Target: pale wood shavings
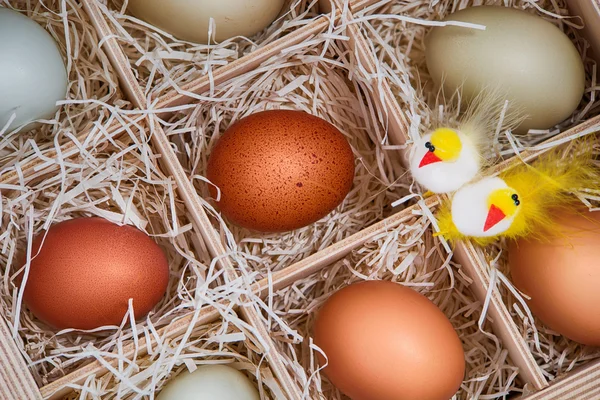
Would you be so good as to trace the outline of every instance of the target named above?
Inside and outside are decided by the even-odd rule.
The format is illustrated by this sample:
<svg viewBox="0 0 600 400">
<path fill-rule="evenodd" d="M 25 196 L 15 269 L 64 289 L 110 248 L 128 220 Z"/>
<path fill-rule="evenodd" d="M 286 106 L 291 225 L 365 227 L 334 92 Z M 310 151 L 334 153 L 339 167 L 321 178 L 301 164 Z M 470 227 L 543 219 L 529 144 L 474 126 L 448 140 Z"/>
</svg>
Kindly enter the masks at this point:
<svg viewBox="0 0 600 400">
<path fill-rule="evenodd" d="M 267 301 L 269 305 L 283 320 L 284 324 L 274 321 L 266 312 L 264 321 L 270 328 L 288 365 L 288 369 L 304 389 L 306 399 L 346 399 L 320 372 L 317 360 L 317 349 L 312 342 L 311 334 L 316 312 L 331 294 L 345 286 L 362 280 L 381 279 L 402 283 L 426 295 L 446 314 L 461 337 L 465 351 L 467 366 L 465 379 L 456 398 L 461 399 L 484 398 L 498 398 L 521 390 L 516 381 L 518 370 L 512 363 L 496 337 L 490 333 L 489 321 L 484 319 L 481 330 L 477 323 L 482 307 L 469 288 L 471 281 L 465 278 L 459 266 L 450 261 L 450 256 L 429 232 L 431 222 L 426 216 L 417 215 L 408 222 L 393 231 L 383 232 L 364 245 L 355 249 L 350 255 L 320 272 L 271 295 Z M 287 333 L 290 329 L 302 338 L 297 339 Z"/>
<path fill-rule="evenodd" d="M 103 0 L 101 5 L 105 15 L 109 20 L 126 54 L 131 62 L 131 67 L 145 93 L 155 98 L 173 89 L 178 89 L 185 83 L 205 75 L 211 76 L 214 70 L 256 50 L 308 23 L 318 14 L 318 0 L 290 0 L 286 2 L 279 17 L 275 22 L 252 38 L 233 38 L 218 44 L 201 44 L 182 41 L 163 31 L 128 14 L 125 0 Z"/>
<path fill-rule="evenodd" d="M 139 400 L 155 397 L 166 384 L 177 375 L 195 371 L 198 366 L 205 365 L 224 364 L 244 372 L 254 384 L 262 399 L 286 400 L 277 381 L 261 353 L 256 351 L 255 340 L 243 321 L 239 319 L 235 313 L 228 309 L 223 309 L 226 320 L 190 328 L 187 335 L 158 343 L 147 356 L 138 359 L 134 369 L 115 372 L 96 379 L 91 384 L 81 385 L 74 385 L 75 393 L 71 394 L 71 399 L 90 400 L 118 399 Z"/>
<path fill-rule="evenodd" d="M 380 220 L 391 213 L 390 203 L 407 195 L 409 178 L 401 167 L 397 150 L 382 148 L 386 131 L 380 122 L 376 107 L 369 94 L 374 89 L 357 74 L 351 82 L 346 76 L 356 69 L 353 57 L 347 53 L 343 26 L 331 32 L 317 35 L 310 43 L 302 43 L 283 53 L 275 55 L 261 66 L 215 88 L 213 92 L 192 108 L 184 106 L 167 121 L 162 121 L 166 133 L 177 148 L 179 158 L 204 199 L 210 200 L 209 185 L 203 177 L 212 148 L 225 130 L 233 123 L 250 114 L 267 109 L 297 109 L 324 118 L 337 127 L 347 137 L 356 157 L 356 170 L 353 188 L 344 201 L 335 211 L 316 223 L 296 231 L 280 234 L 262 234 L 245 230 L 224 222 L 217 211 L 211 212 L 240 269 L 248 273 L 259 271 L 258 279 L 268 272 L 282 269 Z"/>
<path fill-rule="evenodd" d="M 113 373 L 125 378 L 136 371 L 135 359 L 128 359 L 119 351 L 132 340 L 138 347 L 137 335 L 158 337 L 156 330 L 183 316 L 192 313 L 204 304 L 211 304 L 228 296 L 228 291 L 223 288 L 212 289 L 217 273 L 210 270 L 211 261 L 202 245 L 193 238 L 197 235 L 186 216 L 183 205 L 176 196 L 174 182 L 157 168 L 157 157 L 152 153 L 147 140 L 139 140 L 145 135 L 131 126 L 131 134 L 138 138 L 134 146 L 115 141 L 90 149 L 83 160 L 57 159 L 58 169 L 56 174 L 44 175 L 17 190 L 2 192 L 0 212 L 0 270 L 3 276 L 0 292 L 0 306 L 17 337 L 32 373 L 40 386 L 47 384 L 84 365 L 93 359 L 104 360 L 120 359 L 119 367 Z M 165 251 L 169 260 L 171 276 L 166 295 L 147 318 L 140 320 L 132 328 L 127 321 L 124 326 L 100 329 L 92 333 L 67 331 L 55 332 L 36 319 L 21 302 L 20 291 L 15 285 L 15 278 L 23 264 L 23 260 L 32 237 L 57 222 L 83 216 L 99 216 L 117 223 L 128 223 L 148 233 Z M 113 390 L 91 376 L 84 386 L 103 396 L 103 390 Z"/>
<path fill-rule="evenodd" d="M 432 21 L 437 21 L 458 10 L 472 6 L 488 4 L 519 8 L 538 15 L 558 26 L 571 38 L 582 55 L 586 69 L 586 91 L 581 104 L 569 119 L 560 124 L 556 129 L 530 132 L 528 136 L 516 138 L 506 132 L 496 137 L 495 147 L 499 148 L 501 156 L 508 157 L 514 154 L 514 150 L 510 143 L 512 139 L 519 151 L 533 147 L 541 142 L 598 114 L 600 110 L 600 103 L 597 95 L 598 87 L 595 79 L 597 66 L 589 56 L 589 45 L 581 35 L 579 20 L 570 17 L 565 2 L 548 0 L 533 1 L 523 0 L 485 1 L 476 0 L 472 1 L 444 0 L 432 2 L 383 0 L 356 14 L 356 19 L 365 34 L 370 40 L 372 52 L 376 55 L 379 61 L 377 79 L 387 78 L 391 85 L 410 122 L 410 134 L 413 140 L 417 138 L 435 122 L 445 107 L 443 98 L 439 98 L 427 71 L 425 60 L 424 38 Z M 404 16 L 412 18 L 409 22 Z"/>
<path fill-rule="evenodd" d="M 16 10 L 30 17 L 48 31 L 57 43 L 64 58 L 69 78 L 68 94 L 54 118 L 43 123 L 40 128 L 24 133 L 16 131 L 10 132 L 0 132 L 0 174 L 6 172 L 7 168 L 14 168 L 16 164 L 35 153 L 44 154 L 52 152 L 56 144 L 63 145 L 73 141 L 74 137 L 92 129 L 95 122 L 106 124 L 115 117 L 102 105 L 108 103 L 124 108 L 130 108 L 129 103 L 125 101 L 119 87 L 117 78 L 106 55 L 97 45 L 99 41 L 98 35 L 78 2 L 74 0 L 48 0 L 44 1 L 10 0 L 0 0 L 0 6 Z M 94 102 L 79 102 L 93 98 Z"/>
</svg>

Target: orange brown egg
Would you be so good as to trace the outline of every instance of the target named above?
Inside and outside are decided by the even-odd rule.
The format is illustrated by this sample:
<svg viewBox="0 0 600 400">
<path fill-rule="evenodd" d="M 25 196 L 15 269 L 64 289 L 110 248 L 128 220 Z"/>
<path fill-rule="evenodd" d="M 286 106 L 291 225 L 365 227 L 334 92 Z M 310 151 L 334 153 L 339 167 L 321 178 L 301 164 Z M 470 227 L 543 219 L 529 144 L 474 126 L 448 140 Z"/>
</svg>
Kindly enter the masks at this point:
<svg viewBox="0 0 600 400">
<path fill-rule="evenodd" d="M 386 281 L 367 281 L 348 286 L 334 293 L 325 303 L 318 313 L 314 328 L 314 342 L 326 354 L 327 362 L 321 355 L 320 364 L 325 367 L 323 372 L 338 389 L 353 400 L 448 400 L 457 392 L 463 380 L 465 371 L 465 357 L 461 341 L 449 320 L 429 299 L 413 290 L 398 284 Z"/>
<path fill-rule="evenodd" d="M 28 275 L 21 277 L 21 284 L 25 284 L 24 301 L 33 314 L 54 328 L 61 329 L 71 328 L 88 330 L 108 325 L 120 325 L 128 310 L 128 301 L 132 298 L 136 318 L 144 317 L 164 296 L 168 284 L 169 270 L 167 259 L 163 251 L 149 236 L 132 226 L 120 226 L 102 218 L 79 218 L 58 223 L 36 237 L 32 244 L 32 258 Z"/>
<path fill-rule="evenodd" d="M 338 129 L 323 119 L 301 111 L 273 110 L 253 114 L 232 125 L 221 137 L 211 153 L 207 168 L 207 177 L 211 182 L 211 196 L 216 199 L 219 211 L 232 222 L 240 226 L 263 232 L 282 232 L 304 227 L 319 220 L 335 209 L 344 199 L 352 187 L 354 175 L 354 156 L 348 141 Z"/>
<path fill-rule="evenodd" d="M 526 297 L 527 302 L 533 314 L 554 331 L 577 342 L 593 346 L 600 346 L 600 255 L 600 212 L 593 212 L 572 210 L 553 213 L 558 229 L 557 234 L 543 241 L 521 240 L 512 243 L 509 248 L 509 265 L 512 279 L 516 286 Z"/>
</svg>

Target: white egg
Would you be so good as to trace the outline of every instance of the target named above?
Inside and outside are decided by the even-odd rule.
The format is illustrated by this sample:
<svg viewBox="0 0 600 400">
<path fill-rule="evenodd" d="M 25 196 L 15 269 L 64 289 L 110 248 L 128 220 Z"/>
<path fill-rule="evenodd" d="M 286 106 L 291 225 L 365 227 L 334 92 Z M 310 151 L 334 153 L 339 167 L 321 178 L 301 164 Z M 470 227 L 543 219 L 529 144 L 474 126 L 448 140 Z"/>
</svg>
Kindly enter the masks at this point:
<svg viewBox="0 0 600 400">
<path fill-rule="evenodd" d="M 212 18 L 216 25 L 213 38 L 218 42 L 237 36 L 249 37 L 261 31 L 274 21 L 281 10 L 285 0 L 144 0 L 129 0 L 128 7 L 132 14 L 148 22 L 182 40 L 201 43 L 207 43 L 209 39 L 210 18 Z"/>
<path fill-rule="evenodd" d="M 0 7 L 0 129 L 4 128 L 14 113 L 15 118 L 8 128 L 10 130 L 38 119 L 52 118 L 57 109 L 56 102 L 65 98 L 68 82 L 64 62 L 56 43 L 48 32 L 34 21 L 15 11 Z M 22 131 L 33 129 L 35 124 L 28 124 Z"/>
<path fill-rule="evenodd" d="M 260 398 L 257 390 L 249 379 L 241 372 L 231 367 L 224 365 L 205 365 L 200 367 L 192 373 L 184 372 L 168 383 L 158 396 L 156 400 L 259 400 Z"/>
</svg>

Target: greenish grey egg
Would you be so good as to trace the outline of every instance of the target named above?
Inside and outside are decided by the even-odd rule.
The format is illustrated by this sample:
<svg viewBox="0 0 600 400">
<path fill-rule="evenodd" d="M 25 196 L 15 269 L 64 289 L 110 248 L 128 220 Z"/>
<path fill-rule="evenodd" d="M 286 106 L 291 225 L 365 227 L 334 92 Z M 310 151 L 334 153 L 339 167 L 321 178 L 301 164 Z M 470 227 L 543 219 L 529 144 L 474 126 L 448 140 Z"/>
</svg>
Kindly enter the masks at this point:
<svg viewBox="0 0 600 400">
<path fill-rule="evenodd" d="M 65 98 L 68 82 L 64 62 L 56 43 L 49 33 L 34 21 L 15 11 L 0 7 L 0 130 L 4 128 L 14 113 L 15 117 L 8 129 L 8 131 L 38 119 L 52 118 L 57 109 L 56 102 Z M 30 124 L 21 129 L 25 131 L 32 129 L 36 125 Z"/>
<path fill-rule="evenodd" d="M 447 95 L 460 89 L 465 99 L 471 99 L 483 89 L 502 89 L 512 104 L 520 108 L 529 117 L 519 126 L 520 131 L 551 128 L 569 117 L 580 103 L 585 89 L 585 71 L 580 55 L 571 40 L 556 26 L 540 17 L 521 10 L 497 6 L 479 6 L 464 9 L 446 17 L 447 21 L 461 21 L 485 26 L 485 30 L 455 26 L 434 27 L 426 38 L 426 61 L 431 77 L 438 86 L 442 86 Z"/>
<path fill-rule="evenodd" d="M 260 398 L 258 391 L 250 380 L 241 372 L 229 366 L 221 364 L 209 364 L 200 366 L 192 373 L 184 372 L 168 383 L 158 396 L 156 400 L 259 400 Z"/>
</svg>

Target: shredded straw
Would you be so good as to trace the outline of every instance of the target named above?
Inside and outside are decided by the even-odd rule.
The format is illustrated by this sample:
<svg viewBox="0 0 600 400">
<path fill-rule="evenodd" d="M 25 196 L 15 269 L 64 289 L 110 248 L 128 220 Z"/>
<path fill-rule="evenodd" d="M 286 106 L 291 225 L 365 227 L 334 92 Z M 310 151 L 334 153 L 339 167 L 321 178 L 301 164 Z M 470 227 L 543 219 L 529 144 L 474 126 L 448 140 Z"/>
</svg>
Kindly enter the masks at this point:
<svg viewBox="0 0 600 400">
<path fill-rule="evenodd" d="M 76 0 L 31 1 L 0 0 L 0 5 L 15 8 L 33 17 L 55 37 L 65 57 L 70 79 L 69 95 L 54 120 L 43 123 L 41 128 L 25 134 L 1 132 L 0 139 L 0 264 L 4 276 L 0 293 L 0 304 L 39 386 L 44 386 L 96 360 L 111 372 L 102 377 L 91 374 L 81 384 L 73 385 L 72 399 L 148 399 L 171 378 L 203 364 L 226 363 L 245 372 L 256 384 L 263 398 L 286 399 L 266 360 L 264 344 L 254 329 L 237 315 L 234 306 L 243 294 L 259 310 L 292 377 L 299 383 L 307 399 L 344 399 L 319 370 L 317 359 L 318 349 L 310 338 L 315 312 L 331 293 L 349 283 L 369 279 L 387 279 L 408 285 L 429 297 L 448 317 L 461 336 L 467 359 L 467 374 L 456 399 L 492 399 L 524 391 L 518 372 L 491 328 L 487 314 L 487 302 L 475 300 L 466 271 L 452 261 L 447 242 L 431 237 L 433 210 L 428 209 L 399 162 L 402 147 L 388 140 L 384 116 L 372 99 L 379 81 L 388 79 L 408 119 L 411 138 L 416 138 L 447 111 L 430 85 L 424 62 L 423 39 L 428 27 L 452 11 L 474 4 L 468 1 L 382 1 L 355 15 L 355 20 L 342 22 L 276 55 L 254 69 L 196 96 L 191 103 L 170 108 L 168 117 L 160 121 L 188 175 L 202 197 L 202 204 L 219 232 L 242 279 L 224 282 L 216 260 L 211 260 L 176 193 L 174 181 L 161 172 L 143 120 L 146 115 L 156 119 L 153 103 L 161 96 L 242 57 L 313 21 L 318 14 L 318 0 L 290 0 L 278 21 L 253 38 L 235 38 L 220 44 L 202 45 L 183 42 L 127 14 L 124 0 L 103 0 L 98 2 L 149 101 L 146 109 L 134 111 L 123 97 L 108 59 L 98 46 L 102 42 Z M 241 229 L 222 219 L 210 198 L 205 173 L 209 153 L 227 127 L 245 116 L 266 109 L 300 109 L 330 121 L 347 136 L 356 157 L 355 185 L 343 204 L 316 224 L 287 234 L 265 235 Z M 131 310 L 121 327 L 103 327 L 93 332 L 53 331 L 34 318 L 21 301 L 19 289 L 13 284 L 32 237 L 56 222 L 80 216 L 95 216 L 136 226 L 149 234 L 162 246 L 170 260 L 171 278 L 167 294 L 147 318 L 130 325 Z M 512 285 L 506 268 L 505 245 L 481 253 L 490 262 L 493 284 L 498 285 L 531 350 L 549 380 L 600 355 L 552 333 L 535 320 Z M 267 277 L 412 204 L 420 204 L 409 223 L 376 236 L 337 263 L 312 276 L 261 299 L 249 292 L 248 283 Z M 535 132 L 526 140 L 498 132 L 497 147 L 505 157 L 535 146 L 545 139 L 596 114 L 600 107 L 596 97 L 595 64 L 588 58 L 577 20 L 569 19 L 563 1 L 502 1 L 542 16 L 566 31 L 584 55 L 589 82 L 583 104 L 558 130 Z M 348 47 L 347 23 L 359 24 L 379 61 L 375 75 L 367 75 Z M 158 331 L 184 317 L 192 321 L 185 333 L 170 339 Z M 213 306 L 219 317 L 215 322 L 196 325 L 202 307 Z M 588 207 L 597 207 L 600 193 L 592 189 L 579 194 Z"/>
</svg>

